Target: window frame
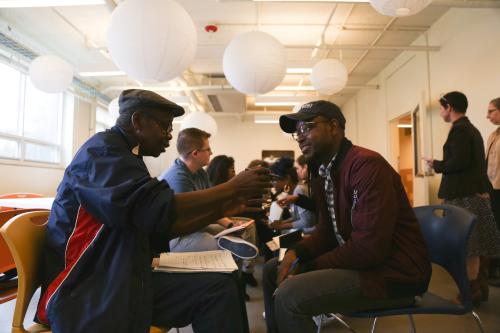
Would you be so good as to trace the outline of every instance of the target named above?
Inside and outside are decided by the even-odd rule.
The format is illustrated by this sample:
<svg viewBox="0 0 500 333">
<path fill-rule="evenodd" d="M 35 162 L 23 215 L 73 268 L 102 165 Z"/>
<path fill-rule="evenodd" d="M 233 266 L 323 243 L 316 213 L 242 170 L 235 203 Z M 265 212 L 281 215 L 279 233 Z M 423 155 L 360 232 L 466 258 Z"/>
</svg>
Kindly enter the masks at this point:
<svg viewBox="0 0 500 333">
<path fill-rule="evenodd" d="M 18 134 L 14 134 L 0 131 L 0 139 L 16 141 L 18 145 L 17 158 L 12 158 L 5 156 L 0 156 L 0 164 L 45 167 L 51 168 L 64 169 L 65 165 L 64 146 L 64 129 L 63 127 L 65 114 L 64 113 L 66 94 L 60 92 L 58 97 L 57 126 L 58 130 L 57 137 L 57 143 L 50 142 L 45 140 L 31 138 L 24 135 L 25 130 L 24 123 L 26 111 L 27 86 L 29 78 L 27 73 L 17 67 L 3 61 L 0 61 L 1 64 L 19 72 L 20 74 L 18 109 L 17 111 L 18 115 L 18 129 L 17 127 Z M 26 156 L 26 144 L 33 144 L 50 148 L 55 148 L 58 158 L 58 162 L 51 162 L 35 160 Z"/>
</svg>

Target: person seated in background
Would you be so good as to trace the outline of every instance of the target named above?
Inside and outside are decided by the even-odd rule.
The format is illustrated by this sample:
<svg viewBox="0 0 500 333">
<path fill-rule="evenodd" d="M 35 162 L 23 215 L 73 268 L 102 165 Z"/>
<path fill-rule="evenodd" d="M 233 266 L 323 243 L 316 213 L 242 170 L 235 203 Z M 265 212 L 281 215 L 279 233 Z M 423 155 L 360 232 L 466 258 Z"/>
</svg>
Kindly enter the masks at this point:
<svg viewBox="0 0 500 333">
<path fill-rule="evenodd" d="M 287 219 L 274 221 L 270 225 L 271 228 L 277 230 L 296 229 L 300 229 L 305 233 L 311 233 L 314 229 L 314 225 L 317 223 L 313 212 L 298 205 L 292 204 L 297 200 L 299 196 L 303 196 L 309 199 L 309 189 L 307 184 L 308 172 L 308 166 L 305 158 L 302 154 L 296 161 L 294 166 L 290 165 L 289 161 L 287 161 L 288 167 L 284 170 L 280 170 L 277 168 L 272 168 L 271 172 L 282 176 L 288 187 L 293 189 L 293 194 L 289 194 L 282 198 L 277 200 L 282 207 L 287 207 L 291 203 L 290 207 L 291 211 L 291 217 Z M 282 163 L 280 158 L 275 164 L 276 165 L 284 164 Z M 299 181 L 298 185 L 295 181 Z"/>
<path fill-rule="evenodd" d="M 319 167 L 310 170 L 312 193 L 315 204 L 318 223 L 314 232 L 287 251 L 280 265 L 276 259 L 268 260 L 263 271 L 263 282 L 266 324 L 269 333 L 304 333 L 316 331 L 312 317 L 324 313 L 337 313 L 413 305 L 415 295 L 419 295 L 427 290 L 431 272 L 431 265 L 417 219 L 406 195 L 399 175 L 382 156 L 375 152 L 354 145 L 344 136 L 345 119 L 339 107 L 329 101 L 316 101 L 303 105 L 297 113 L 281 115 L 280 126 L 282 130 L 293 135 L 306 159 Z"/>
<path fill-rule="evenodd" d="M 230 275 L 213 273 L 185 274 L 152 273 L 151 265 L 154 254 L 167 251 L 169 239 L 194 232 L 206 226 L 209 221 L 244 211 L 249 198 L 262 195 L 271 184 L 267 169 L 244 171 L 228 182 L 206 190 L 175 195 L 166 182 L 151 177 L 142 156 L 159 156 L 170 145 L 173 118 L 185 113 L 181 107 L 151 91 L 131 89 L 123 91 L 119 98 L 120 113 L 115 126 L 108 130 L 95 134 L 82 145 L 67 168 L 54 200 L 47 225 L 41 295 L 36 315 L 36 321 L 50 326 L 53 333 L 123 332 L 146 333 L 152 324 L 165 327 L 181 327 L 191 324 L 195 332 L 244 332 L 241 310 L 241 299 L 235 282 Z"/>
<path fill-rule="evenodd" d="M 187 128 L 179 132 L 177 140 L 177 149 L 179 156 L 170 167 L 159 178 L 166 181 L 175 193 L 185 193 L 200 190 L 207 189 L 211 187 L 208 175 L 204 168 L 208 165 L 212 154 L 209 139 L 211 135 L 206 132 L 196 128 Z M 209 221 L 208 225 L 201 230 L 170 240 L 170 248 L 172 252 L 190 252 L 215 250 L 222 248 L 230 251 L 236 256 L 242 259 L 251 259 L 257 256 L 258 250 L 256 246 L 247 240 L 252 240 L 251 232 L 244 231 L 242 237 L 226 236 L 215 239 L 214 236 L 225 229 L 233 223 L 229 219 L 221 218 L 223 219 Z M 255 232 L 253 232 L 253 239 L 255 242 Z"/>
<path fill-rule="evenodd" d="M 207 167 L 207 172 L 211 185 L 214 186 L 227 182 L 235 176 L 235 162 L 232 157 L 224 155 L 219 155 L 212 158 L 212 159 Z M 253 275 L 254 269 L 254 259 L 246 259 L 242 261 L 241 270 L 241 277 L 245 289 L 247 284 L 254 287 L 258 285 L 257 281 Z M 253 244 L 256 244 L 256 229 L 255 224 L 252 224 L 245 229 L 246 239 Z M 227 220 L 230 226 L 237 226 L 244 222 L 244 220 L 232 219 L 226 217 L 225 219 Z M 249 296 L 245 292 L 245 296 L 249 301 Z"/>
</svg>

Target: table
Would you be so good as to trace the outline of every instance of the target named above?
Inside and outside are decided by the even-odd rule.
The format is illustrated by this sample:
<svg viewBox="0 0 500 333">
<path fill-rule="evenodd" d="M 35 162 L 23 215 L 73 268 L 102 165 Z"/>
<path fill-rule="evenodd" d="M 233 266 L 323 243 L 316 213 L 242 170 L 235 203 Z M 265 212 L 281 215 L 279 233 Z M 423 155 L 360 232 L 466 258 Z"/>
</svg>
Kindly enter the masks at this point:
<svg viewBox="0 0 500 333">
<path fill-rule="evenodd" d="M 6 207 L 22 209 L 45 209 L 50 210 L 52 206 L 54 199 L 53 197 L 46 197 L 42 198 L 24 198 L 4 199 L 0 199 L 0 207 Z"/>
</svg>

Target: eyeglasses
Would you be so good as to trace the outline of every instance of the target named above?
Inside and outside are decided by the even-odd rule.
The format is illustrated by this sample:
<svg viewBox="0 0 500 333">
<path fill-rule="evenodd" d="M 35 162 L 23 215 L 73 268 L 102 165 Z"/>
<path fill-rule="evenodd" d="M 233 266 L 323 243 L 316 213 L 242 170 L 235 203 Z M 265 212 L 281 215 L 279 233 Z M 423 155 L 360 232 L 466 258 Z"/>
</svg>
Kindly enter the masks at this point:
<svg viewBox="0 0 500 333">
<path fill-rule="evenodd" d="M 173 130 L 173 126 L 171 121 L 164 121 L 162 120 L 150 113 L 145 113 L 149 118 L 156 122 L 156 123 L 160 128 L 165 136 L 172 132 Z"/>
<path fill-rule="evenodd" d="M 206 151 L 210 153 L 211 155 L 212 153 L 212 151 L 210 147 L 202 149 L 195 149 L 200 152 L 204 152 Z"/>
<path fill-rule="evenodd" d="M 322 121 L 316 121 L 302 122 L 298 123 L 296 132 L 292 133 L 292 136 L 294 140 L 298 140 L 301 135 L 307 135 L 313 128 L 317 127 L 317 124 L 322 123 L 327 123 L 331 121 L 329 120 L 326 120 Z"/>
</svg>

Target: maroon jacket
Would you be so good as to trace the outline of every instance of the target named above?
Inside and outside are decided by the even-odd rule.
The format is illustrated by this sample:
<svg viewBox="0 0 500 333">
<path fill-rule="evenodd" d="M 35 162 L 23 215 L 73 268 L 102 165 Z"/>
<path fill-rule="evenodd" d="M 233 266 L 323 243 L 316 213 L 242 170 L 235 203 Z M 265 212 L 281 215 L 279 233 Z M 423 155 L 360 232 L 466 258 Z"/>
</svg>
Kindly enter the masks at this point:
<svg viewBox="0 0 500 333">
<path fill-rule="evenodd" d="M 346 241 L 344 245 L 338 246 L 334 233 L 330 215 L 327 208 L 323 177 L 319 177 L 313 181 L 312 186 L 318 220 L 316 230 L 311 237 L 300 242 L 295 248 L 301 261 L 309 261 L 315 269 L 334 268 L 356 270 L 360 273 L 363 294 L 368 297 L 394 297 L 419 295 L 427 290 L 431 272 L 431 266 L 418 222 L 404 190 L 400 177 L 384 158 L 377 153 L 351 144 L 350 140 L 344 139 L 332 169 L 332 178 L 334 182 L 335 209 L 338 231 Z"/>
</svg>

